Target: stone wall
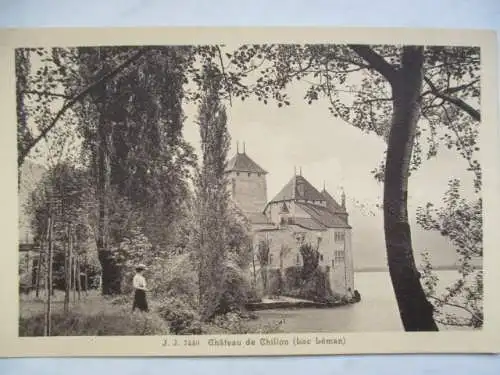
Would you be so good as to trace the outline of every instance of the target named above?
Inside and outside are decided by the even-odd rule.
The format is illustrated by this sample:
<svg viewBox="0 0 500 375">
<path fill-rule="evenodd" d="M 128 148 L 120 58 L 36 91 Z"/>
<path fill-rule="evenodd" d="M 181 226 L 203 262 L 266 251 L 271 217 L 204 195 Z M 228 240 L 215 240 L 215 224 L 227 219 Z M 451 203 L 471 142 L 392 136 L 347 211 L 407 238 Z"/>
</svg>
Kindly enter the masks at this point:
<svg viewBox="0 0 500 375">
<path fill-rule="evenodd" d="M 268 267 L 272 269 L 281 269 L 283 273 L 288 268 L 293 267 L 302 266 L 302 258 L 297 240 L 297 236 L 304 236 L 305 241 L 317 247 L 318 239 L 321 237 L 318 250 L 320 254 L 319 266 L 328 274 L 332 290 L 336 293 L 343 295 L 347 293 L 348 288 L 354 289 L 354 281 L 351 246 L 350 242 L 351 236 L 349 229 L 331 229 L 324 231 L 312 231 L 293 225 L 288 225 L 279 229 L 270 230 L 254 233 L 254 251 L 256 272 L 259 273 L 260 265 L 257 256 L 258 245 L 260 241 L 268 241 L 270 249 L 269 263 Z M 345 238 L 342 242 L 338 236 L 334 233 L 343 233 Z"/>
<path fill-rule="evenodd" d="M 263 212 L 264 209 L 267 202 L 267 187 L 265 175 L 261 174 L 244 172 L 231 172 L 228 177 L 229 183 L 229 187 L 232 197 L 243 212 Z"/>
</svg>

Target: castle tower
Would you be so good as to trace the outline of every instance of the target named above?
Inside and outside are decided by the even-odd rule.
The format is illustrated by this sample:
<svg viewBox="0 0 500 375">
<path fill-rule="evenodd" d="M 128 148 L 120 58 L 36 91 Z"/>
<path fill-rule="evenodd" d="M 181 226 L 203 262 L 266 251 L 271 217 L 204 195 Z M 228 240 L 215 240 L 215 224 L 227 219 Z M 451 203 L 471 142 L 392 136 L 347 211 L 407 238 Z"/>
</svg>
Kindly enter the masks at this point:
<svg viewBox="0 0 500 375">
<path fill-rule="evenodd" d="M 243 152 L 240 152 L 239 147 L 235 156 L 229 160 L 226 170 L 226 172 L 230 185 L 230 193 L 232 198 L 244 213 L 262 213 L 267 203 L 267 187 L 266 176 L 267 172 L 251 159 L 246 153 L 245 145 L 243 145 Z"/>
</svg>

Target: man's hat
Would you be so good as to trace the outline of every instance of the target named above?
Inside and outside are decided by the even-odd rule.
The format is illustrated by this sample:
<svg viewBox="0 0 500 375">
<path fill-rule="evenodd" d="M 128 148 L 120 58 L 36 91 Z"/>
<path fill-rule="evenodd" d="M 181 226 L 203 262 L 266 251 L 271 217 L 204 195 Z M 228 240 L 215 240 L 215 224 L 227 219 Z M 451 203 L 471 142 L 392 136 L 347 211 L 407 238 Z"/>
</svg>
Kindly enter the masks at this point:
<svg viewBox="0 0 500 375">
<path fill-rule="evenodd" d="M 146 266 L 145 265 L 141 263 L 142 264 L 138 264 L 135 268 L 137 270 L 145 270 L 146 268 Z"/>
</svg>

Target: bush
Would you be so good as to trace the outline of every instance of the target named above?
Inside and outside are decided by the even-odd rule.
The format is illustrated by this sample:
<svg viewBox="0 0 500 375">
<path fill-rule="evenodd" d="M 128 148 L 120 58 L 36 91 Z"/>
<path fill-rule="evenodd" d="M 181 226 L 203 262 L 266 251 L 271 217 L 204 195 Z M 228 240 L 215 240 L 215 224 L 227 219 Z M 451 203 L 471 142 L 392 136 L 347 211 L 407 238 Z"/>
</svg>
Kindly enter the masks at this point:
<svg viewBox="0 0 500 375">
<path fill-rule="evenodd" d="M 225 281 L 223 287 L 224 292 L 215 311 L 215 315 L 223 315 L 232 312 L 241 312 L 244 308 L 245 305 L 251 297 L 251 287 L 249 277 L 247 272 L 241 269 L 240 265 L 238 263 L 238 257 L 231 253 L 224 265 L 223 271 L 225 274 Z"/>
<path fill-rule="evenodd" d="M 271 296 L 278 296 L 282 294 L 283 288 L 283 282 L 280 269 L 270 269 L 268 272 L 268 294 Z"/>
<path fill-rule="evenodd" d="M 293 266 L 295 267 L 290 267 L 286 269 L 285 268 L 284 277 L 284 291 L 289 291 L 300 288 L 300 287 L 302 283 L 302 271 L 301 267 L 297 266 Z"/>
<path fill-rule="evenodd" d="M 67 314 L 60 312 L 52 314 L 52 319 L 51 336 L 128 336 L 151 335 L 163 335 L 168 334 L 168 326 L 157 314 L 151 313 L 131 313 L 129 309 L 120 308 L 108 309 L 95 313 L 89 313 L 77 310 L 68 312 Z M 25 318 L 20 317 L 19 326 L 19 336 L 44 336 L 44 323 L 45 317 L 43 313 Z"/>
<path fill-rule="evenodd" d="M 193 308 L 178 298 L 166 298 L 161 303 L 158 309 L 159 316 L 168 323 L 170 330 L 173 334 L 201 334 L 201 325 L 199 322 L 199 315 Z"/>
<path fill-rule="evenodd" d="M 301 277 L 302 273 L 298 267 L 294 267 L 286 270 L 285 275 L 285 285 L 283 294 L 291 297 L 303 299 L 321 303 L 332 303 L 338 301 L 340 297 L 333 293 L 328 277 L 328 274 L 319 268 L 313 271 L 307 280 L 302 280 Z"/>
<path fill-rule="evenodd" d="M 151 278 L 151 288 L 153 295 L 161 299 L 166 298 L 177 299 L 182 295 L 182 301 L 193 308 L 197 305 L 198 293 L 198 278 L 189 254 L 183 254 L 169 257 L 159 264 L 159 272 L 154 272 Z"/>
<path fill-rule="evenodd" d="M 258 321 L 252 316 L 247 316 L 246 314 L 234 313 L 227 313 L 229 314 L 220 315 L 214 318 L 212 322 L 203 326 L 203 333 L 208 334 L 244 334 L 259 333 L 263 334 L 270 333 L 277 333 L 281 331 L 281 322 L 277 321 L 273 323 L 263 324 L 258 324 Z"/>
</svg>

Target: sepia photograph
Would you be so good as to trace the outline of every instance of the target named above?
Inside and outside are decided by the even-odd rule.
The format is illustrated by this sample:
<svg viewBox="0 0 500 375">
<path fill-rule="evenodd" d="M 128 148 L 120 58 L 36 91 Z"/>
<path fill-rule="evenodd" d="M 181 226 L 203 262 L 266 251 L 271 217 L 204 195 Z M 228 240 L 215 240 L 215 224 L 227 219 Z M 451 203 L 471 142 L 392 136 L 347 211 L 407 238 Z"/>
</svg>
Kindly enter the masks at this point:
<svg viewBox="0 0 500 375">
<path fill-rule="evenodd" d="M 348 334 L 423 332 L 472 334 L 483 331 L 491 316 L 485 313 L 485 265 L 483 258 L 484 189 L 483 184 L 484 53 L 479 44 L 355 43 L 339 41 L 250 43 L 243 39 L 226 43 L 153 43 L 21 45 L 13 49 L 15 108 L 17 131 L 17 249 L 4 248 L 17 256 L 17 334 L 19 338 L 63 336 L 162 336 L 162 346 L 198 346 L 205 335 L 209 347 L 306 345 L 344 345 Z M 244 340 L 254 336 L 257 345 Z"/>
</svg>

